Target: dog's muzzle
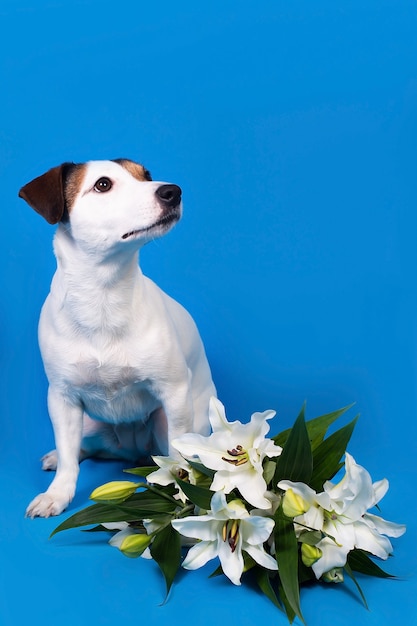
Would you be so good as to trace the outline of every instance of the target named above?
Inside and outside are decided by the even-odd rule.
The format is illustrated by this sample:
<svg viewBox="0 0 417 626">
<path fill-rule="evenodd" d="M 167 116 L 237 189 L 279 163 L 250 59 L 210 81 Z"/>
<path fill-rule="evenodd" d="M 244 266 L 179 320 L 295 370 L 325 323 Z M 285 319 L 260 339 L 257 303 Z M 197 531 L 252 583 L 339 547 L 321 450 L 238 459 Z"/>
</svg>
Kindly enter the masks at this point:
<svg viewBox="0 0 417 626">
<path fill-rule="evenodd" d="M 136 236 L 153 231 L 160 228 L 166 231 L 168 227 L 178 221 L 181 216 L 181 210 L 180 206 L 181 202 L 182 191 L 180 187 L 174 184 L 164 184 L 156 189 L 155 194 L 162 208 L 161 215 L 157 221 L 143 228 L 130 231 L 121 236 L 123 240 L 129 239 Z"/>
<path fill-rule="evenodd" d="M 176 207 L 180 204 L 181 200 L 182 190 L 178 185 L 172 184 L 164 184 L 157 188 L 155 192 L 158 199 L 163 206 L 168 208 L 172 208 Z"/>
</svg>

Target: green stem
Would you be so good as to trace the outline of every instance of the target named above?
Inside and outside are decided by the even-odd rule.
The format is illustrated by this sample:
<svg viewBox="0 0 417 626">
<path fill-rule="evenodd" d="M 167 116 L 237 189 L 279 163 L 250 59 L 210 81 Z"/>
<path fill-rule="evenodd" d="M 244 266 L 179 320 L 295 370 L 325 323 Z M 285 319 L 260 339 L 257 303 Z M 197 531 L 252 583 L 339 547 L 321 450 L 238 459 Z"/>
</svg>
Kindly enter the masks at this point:
<svg viewBox="0 0 417 626">
<path fill-rule="evenodd" d="M 179 512 L 175 514 L 174 513 L 174 518 L 178 519 L 184 517 L 189 513 L 190 513 L 194 510 L 195 506 L 194 504 L 190 504 L 188 505 L 184 505 L 184 508 Z"/>
<path fill-rule="evenodd" d="M 332 535 L 321 529 L 316 529 L 308 526 L 297 521 L 296 523 L 293 519 L 294 523 L 295 524 L 302 527 L 309 531 L 322 533 L 321 534 L 323 538 L 325 537 L 330 539 L 338 546 L 340 546 Z M 284 516 L 281 516 L 281 519 L 285 519 Z"/>
<path fill-rule="evenodd" d="M 195 505 L 192 504 L 188 505 L 184 505 L 184 508 L 180 511 L 176 513 L 173 514 L 170 519 L 166 523 L 162 525 L 148 536 L 153 537 L 160 532 L 170 525 L 172 520 L 175 519 L 179 519 L 186 516 L 187 514 L 192 512 L 194 510 L 194 506 Z"/>
<path fill-rule="evenodd" d="M 145 488 L 154 493 L 170 501 L 170 502 L 174 502 L 177 506 L 183 506 L 181 507 L 187 506 L 180 501 L 175 499 L 174 497 L 167 494 L 152 485 L 148 483 L 144 483 L 140 485 L 140 486 Z"/>
</svg>

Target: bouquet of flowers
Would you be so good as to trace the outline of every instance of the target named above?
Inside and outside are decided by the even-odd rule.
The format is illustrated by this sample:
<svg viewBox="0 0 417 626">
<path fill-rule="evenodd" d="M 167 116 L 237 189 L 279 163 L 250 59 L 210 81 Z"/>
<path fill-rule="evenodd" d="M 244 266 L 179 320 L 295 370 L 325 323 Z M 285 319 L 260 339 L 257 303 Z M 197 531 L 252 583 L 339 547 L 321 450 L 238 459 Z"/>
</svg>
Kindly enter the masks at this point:
<svg viewBox="0 0 417 626">
<path fill-rule="evenodd" d="M 270 438 L 268 421 L 276 414 L 273 410 L 253 414 L 249 423 L 227 421 L 224 408 L 219 400 L 212 398 L 210 405 L 211 434 L 207 437 L 197 434 L 186 434 L 171 442 L 176 454 L 171 457 L 153 456 L 156 466 L 125 470 L 139 477 L 139 481 L 113 481 L 98 488 L 89 496 L 96 503 L 72 515 L 53 532 L 95 524 L 93 529 L 113 532 L 109 543 L 119 548 L 125 556 L 152 558 L 159 566 L 165 579 L 167 595 L 180 567 L 190 570 L 199 568 L 217 557 L 220 563 L 212 575 L 223 574 L 235 585 L 240 585 L 242 577 L 251 576 L 265 595 L 293 621 L 297 615 L 304 622 L 300 606 L 300 586 L 311 581 L 341 583 L 346 575 L 353 580 L 365 604 L 365 599 L 355 573 L 385 578 L 392 577 L 379 567 L 372 557 L 386 560 L 393 550 L 389 537 L 397 537 L 405 533 L 405 526 L 387 521 L 371 511 L 388 491 L 388 481 L 384 479 L 373 483 L 369 474 L 346 450 L 357 419 L 329 435 L 327 430 L 349 407 L 306 421 L 304 406 L 292 428 Z M 336 484 L 330 481 L 343 472 L 343 476 Z"/>
</svg>

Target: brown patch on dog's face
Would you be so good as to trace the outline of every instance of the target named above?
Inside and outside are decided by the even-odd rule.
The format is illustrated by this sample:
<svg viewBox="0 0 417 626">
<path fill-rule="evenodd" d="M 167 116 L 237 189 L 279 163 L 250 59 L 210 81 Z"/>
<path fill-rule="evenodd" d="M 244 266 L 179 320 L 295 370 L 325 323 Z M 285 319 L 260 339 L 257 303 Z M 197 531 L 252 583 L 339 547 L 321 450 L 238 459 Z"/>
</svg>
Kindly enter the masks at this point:
<svg viewBox="0 0 417 626">
<path fill-rule="evenodd" d="M 120 158 L 121 159 L 114 159 L 113 161 L 119 164 L 127 170 L 132 176 L 138 180 L 143 182 L 147 181 L 151 181 L 152 179 L 150 172 L 142 165 L 128 159 L 124 159 Z"/>
<path fill-rule="evenodd" d="M 69 213 L 80 190 L 85 174 L 86 168 L 86 164 L 72 164 L 65 172 L 64 188 L 65 206 L 65 210 Z"/>
</svg>

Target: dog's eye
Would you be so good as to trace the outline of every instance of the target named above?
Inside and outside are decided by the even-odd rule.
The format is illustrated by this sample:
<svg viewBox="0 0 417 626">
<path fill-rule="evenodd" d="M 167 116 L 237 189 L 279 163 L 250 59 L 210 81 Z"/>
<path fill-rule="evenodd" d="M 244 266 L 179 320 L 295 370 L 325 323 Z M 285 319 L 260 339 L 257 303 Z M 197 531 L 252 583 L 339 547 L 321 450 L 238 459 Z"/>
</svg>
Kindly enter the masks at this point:
<svg viewBox="0 0 417 626">
<path fill-rule="evenodd" d="M 106 177 L 101 177 L 101 178 L 97 180 L 94 186 L 94 190 L 98 192 L 105 192 L 109 191 L 112 187 L 112 183 L 110 179 Z"/>
</svg>

